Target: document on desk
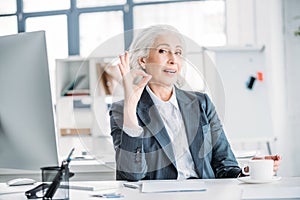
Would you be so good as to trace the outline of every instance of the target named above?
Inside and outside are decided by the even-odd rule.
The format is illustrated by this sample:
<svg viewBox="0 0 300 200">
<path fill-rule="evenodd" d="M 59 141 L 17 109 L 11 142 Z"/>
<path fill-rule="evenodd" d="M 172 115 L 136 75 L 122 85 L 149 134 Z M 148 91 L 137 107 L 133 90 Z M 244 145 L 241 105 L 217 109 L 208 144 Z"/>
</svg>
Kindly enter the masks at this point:
<svg viewBox="0 0 300 200">
<path fill-rule="evenodd" d="M 203 181 L 189 180 L 178 181 L 176 180 L 163 180 L 159 181 L 146 181 L 142 183 L 142 192 L 145 193 L 153 193 L 172 192 L 193 192 L 206 191 L 206 188 Z"/>
<path fill-rule="evenodd" d="M 264 187 L 257 188 L 259 187 L 255 187 L 251 188 L 244 188 L 243 191 L 242 198 L 243 200 L 254 199 L 291 199 L 300 198 L 300 187 L 272 187 L 268 188 Z"/>
<path fill-rule="evenodd" d="M 30 189 L 35 186 L 30 185 L 16 186 L 8 186 L 8 185 L 4 183 L 0 183 L 0 196 L 3 195 L 11 194 L 20 193 L 26 193 L 24 192 Z"/>
</svg>

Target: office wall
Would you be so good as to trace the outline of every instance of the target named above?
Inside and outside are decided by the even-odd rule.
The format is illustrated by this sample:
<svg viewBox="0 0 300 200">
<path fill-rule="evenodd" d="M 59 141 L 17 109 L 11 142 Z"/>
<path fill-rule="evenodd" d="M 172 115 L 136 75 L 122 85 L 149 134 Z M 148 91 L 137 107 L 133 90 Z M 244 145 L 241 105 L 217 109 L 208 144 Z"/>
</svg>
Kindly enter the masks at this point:
<svg viewBox="0 0 300 200">
<path fill-rule="evenodd" d="M 283 159 L 288 163 L 293 163 L 292 165 L 288 164 L 284 164 L 283 166 L 287 175 L 300 176 L 300 162 L 299 158 L 300 146 L 299 144 L 300 140 L 300 136 L 299 132 L 300 128 L 300 86 L 299 88 L 300 82 L 299 78 L 300 76 L 300 67 L 299 69 L 300 61 L 300 36 L 295 37 L 294 33 L 300 26 L 300 0 L 285 0 L 283 1 L 284 39 L 285 60 L 286 80 L 286 87 L 287 109 L 287 127 L 286 131 L 282 136 L 284 143 L 282 144 L 282 148 L 284 151 L 285 158 Z"/>
<path fill-rule="evenodd" d="M 300 137 L 298 133 L 300 117 L 300 100 L 299 87 L 300 81 L 299 76 L 300 71 L 299 67 L 300 59 L 300 37 L 295 37 L 293 31 L 300 26 L 300 0 L 245 0 L 241 1 L 237 0 L 227 0 L 227 14 L 228 22 L 227 26 L 228 40 L 228 44 L 248 44 L 265 45 L 267 73 L 271 75 L 269 83 L 271 103 L 271 111 L 274 122 L 273 130 L 277 140 L 275 143 L 275 153 L 277 152 L 283 156 L 279 173 L 283 176 L 299 176 L 300 161 L 294 158 L 299 157 L 300 147 L 298 143 Z"/>
<path fill-rule="evenodd" d="M 269 82 L 271 105 L 272 108 L 271 111 L 274 124 L 273 128 L 275 137 L 278 138 L 274 146 L 273 144 L 274 153 L 283 154 L 282 150 L 283 140 L 282 135 L 284 135 L 286 131 L 286 95 L 284 95 L 286 90 L 286 86 L 284 60 L 284 43 L 283 45 L 284 37 L 282 31 L 283 24 L 282 15 L 282 0 L 267 0 L 265 1 L 256 1 L 255 8 L 256 28 L 255 36 L 256 34 L 257 43 L 263 43 L 266 47 L 265 51 L 266 53 L 266 63 L 270 77 L 270 82 Z"/>
<path fill-rule="evenodd" d="M 269 72 L 272 74 L 271 89 L 271 98 L 273 99 L 272 112 L 275 124 L 274 129 L 276 135 L 278 139 L 276 143 L 277 150 L 283 157 L 279 173 L 284 176 L 299 176 L 300 161 L 295 159 L 300 149 L 298 142 L 300 138 L 297 132 L 299 130 L 300 110 L 299 102 L 300 98 L 299 92 L 299 75 L 300 71 L 298 65 L 299 65 L 300 45 L 300 37 L 296 38 L 293 32 L 296 28 L 300 26 L 300 1 L 294 0 L 281 0 L 271 1 L 256 1 L 256 10 L 257 26 L 256 30 L 257 40 L 259 42 L 265 43 L 267 47 L 266 50 L 269 55 L 267 60 L 269 68 Z"/>
</svg>

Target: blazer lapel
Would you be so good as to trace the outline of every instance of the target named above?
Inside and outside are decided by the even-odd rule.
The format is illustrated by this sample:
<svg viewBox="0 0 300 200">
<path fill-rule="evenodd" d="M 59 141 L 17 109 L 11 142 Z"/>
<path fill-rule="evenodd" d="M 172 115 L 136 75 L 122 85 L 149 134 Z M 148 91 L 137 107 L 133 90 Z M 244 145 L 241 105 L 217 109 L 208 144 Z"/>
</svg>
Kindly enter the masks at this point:
<svg viewBox="0 0 300 200">
<path fill-rule="evenodd" d="M 140 100 L 138 105 L 137 112 L 139 118 L 144 124 L 147 128 L 151 134 L 150 136 L 154 136 L 171 162 L 174 166 L 175 164 L 175 158 L 171 142 L 163 122 L 158 111 L 146 89 L 144 89 Z M 149 137 L 147 134 L 145 137 Z"/>
</svg>

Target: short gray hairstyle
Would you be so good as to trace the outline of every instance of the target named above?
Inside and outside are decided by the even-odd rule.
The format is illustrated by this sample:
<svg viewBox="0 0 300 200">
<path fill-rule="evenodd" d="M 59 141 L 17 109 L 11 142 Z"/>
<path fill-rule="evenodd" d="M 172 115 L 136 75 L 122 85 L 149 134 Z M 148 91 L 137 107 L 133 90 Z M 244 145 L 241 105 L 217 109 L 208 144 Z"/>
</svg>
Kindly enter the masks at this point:
<svg viewBox="0 0 300 200">
<path fill-rule="evenodd" d="M 155 25 L 141 30 L 141 32 L 134 39 L 129 48 L 129 52 L 130 52 L 129 56 L 129 60 L 130 68 L 133 69 L 141 69 L 141 67 L 139 63 L 139 58 L 146 58 L 148 57 L 150 48 L 153 47 L 154 42 L 157 37 L 163 34 L 168 33 L 176 34 L 176 35 L 182 44 L 181 44 L 183 48 L 183 54 L 185 50 L 185 42 L 183 37 L 179 32 L 177 29 L 172 26 L 168 25 Z"/>
</svg>

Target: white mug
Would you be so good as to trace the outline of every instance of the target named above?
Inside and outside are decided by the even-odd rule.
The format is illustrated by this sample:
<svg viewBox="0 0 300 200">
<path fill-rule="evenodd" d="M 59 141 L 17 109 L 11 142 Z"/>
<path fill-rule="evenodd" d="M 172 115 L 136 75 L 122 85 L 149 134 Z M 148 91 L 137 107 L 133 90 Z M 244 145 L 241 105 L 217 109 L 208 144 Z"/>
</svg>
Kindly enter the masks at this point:
<svg viewBox="0 0 300 200">
<path fill-rule="evenodd" d="M 273 175 L 273 168 L 274 162 L 273 160 L 265 159 L 263 160 L 251 160 L 248 162 L 249 172 L 245 172 L 244 168 L 246 167 L 242 168 L 243 174 L 248 175 L 250 175 L 250 178 L 254 180 L 268 180 L 272 179 Z"/>
</svg>

